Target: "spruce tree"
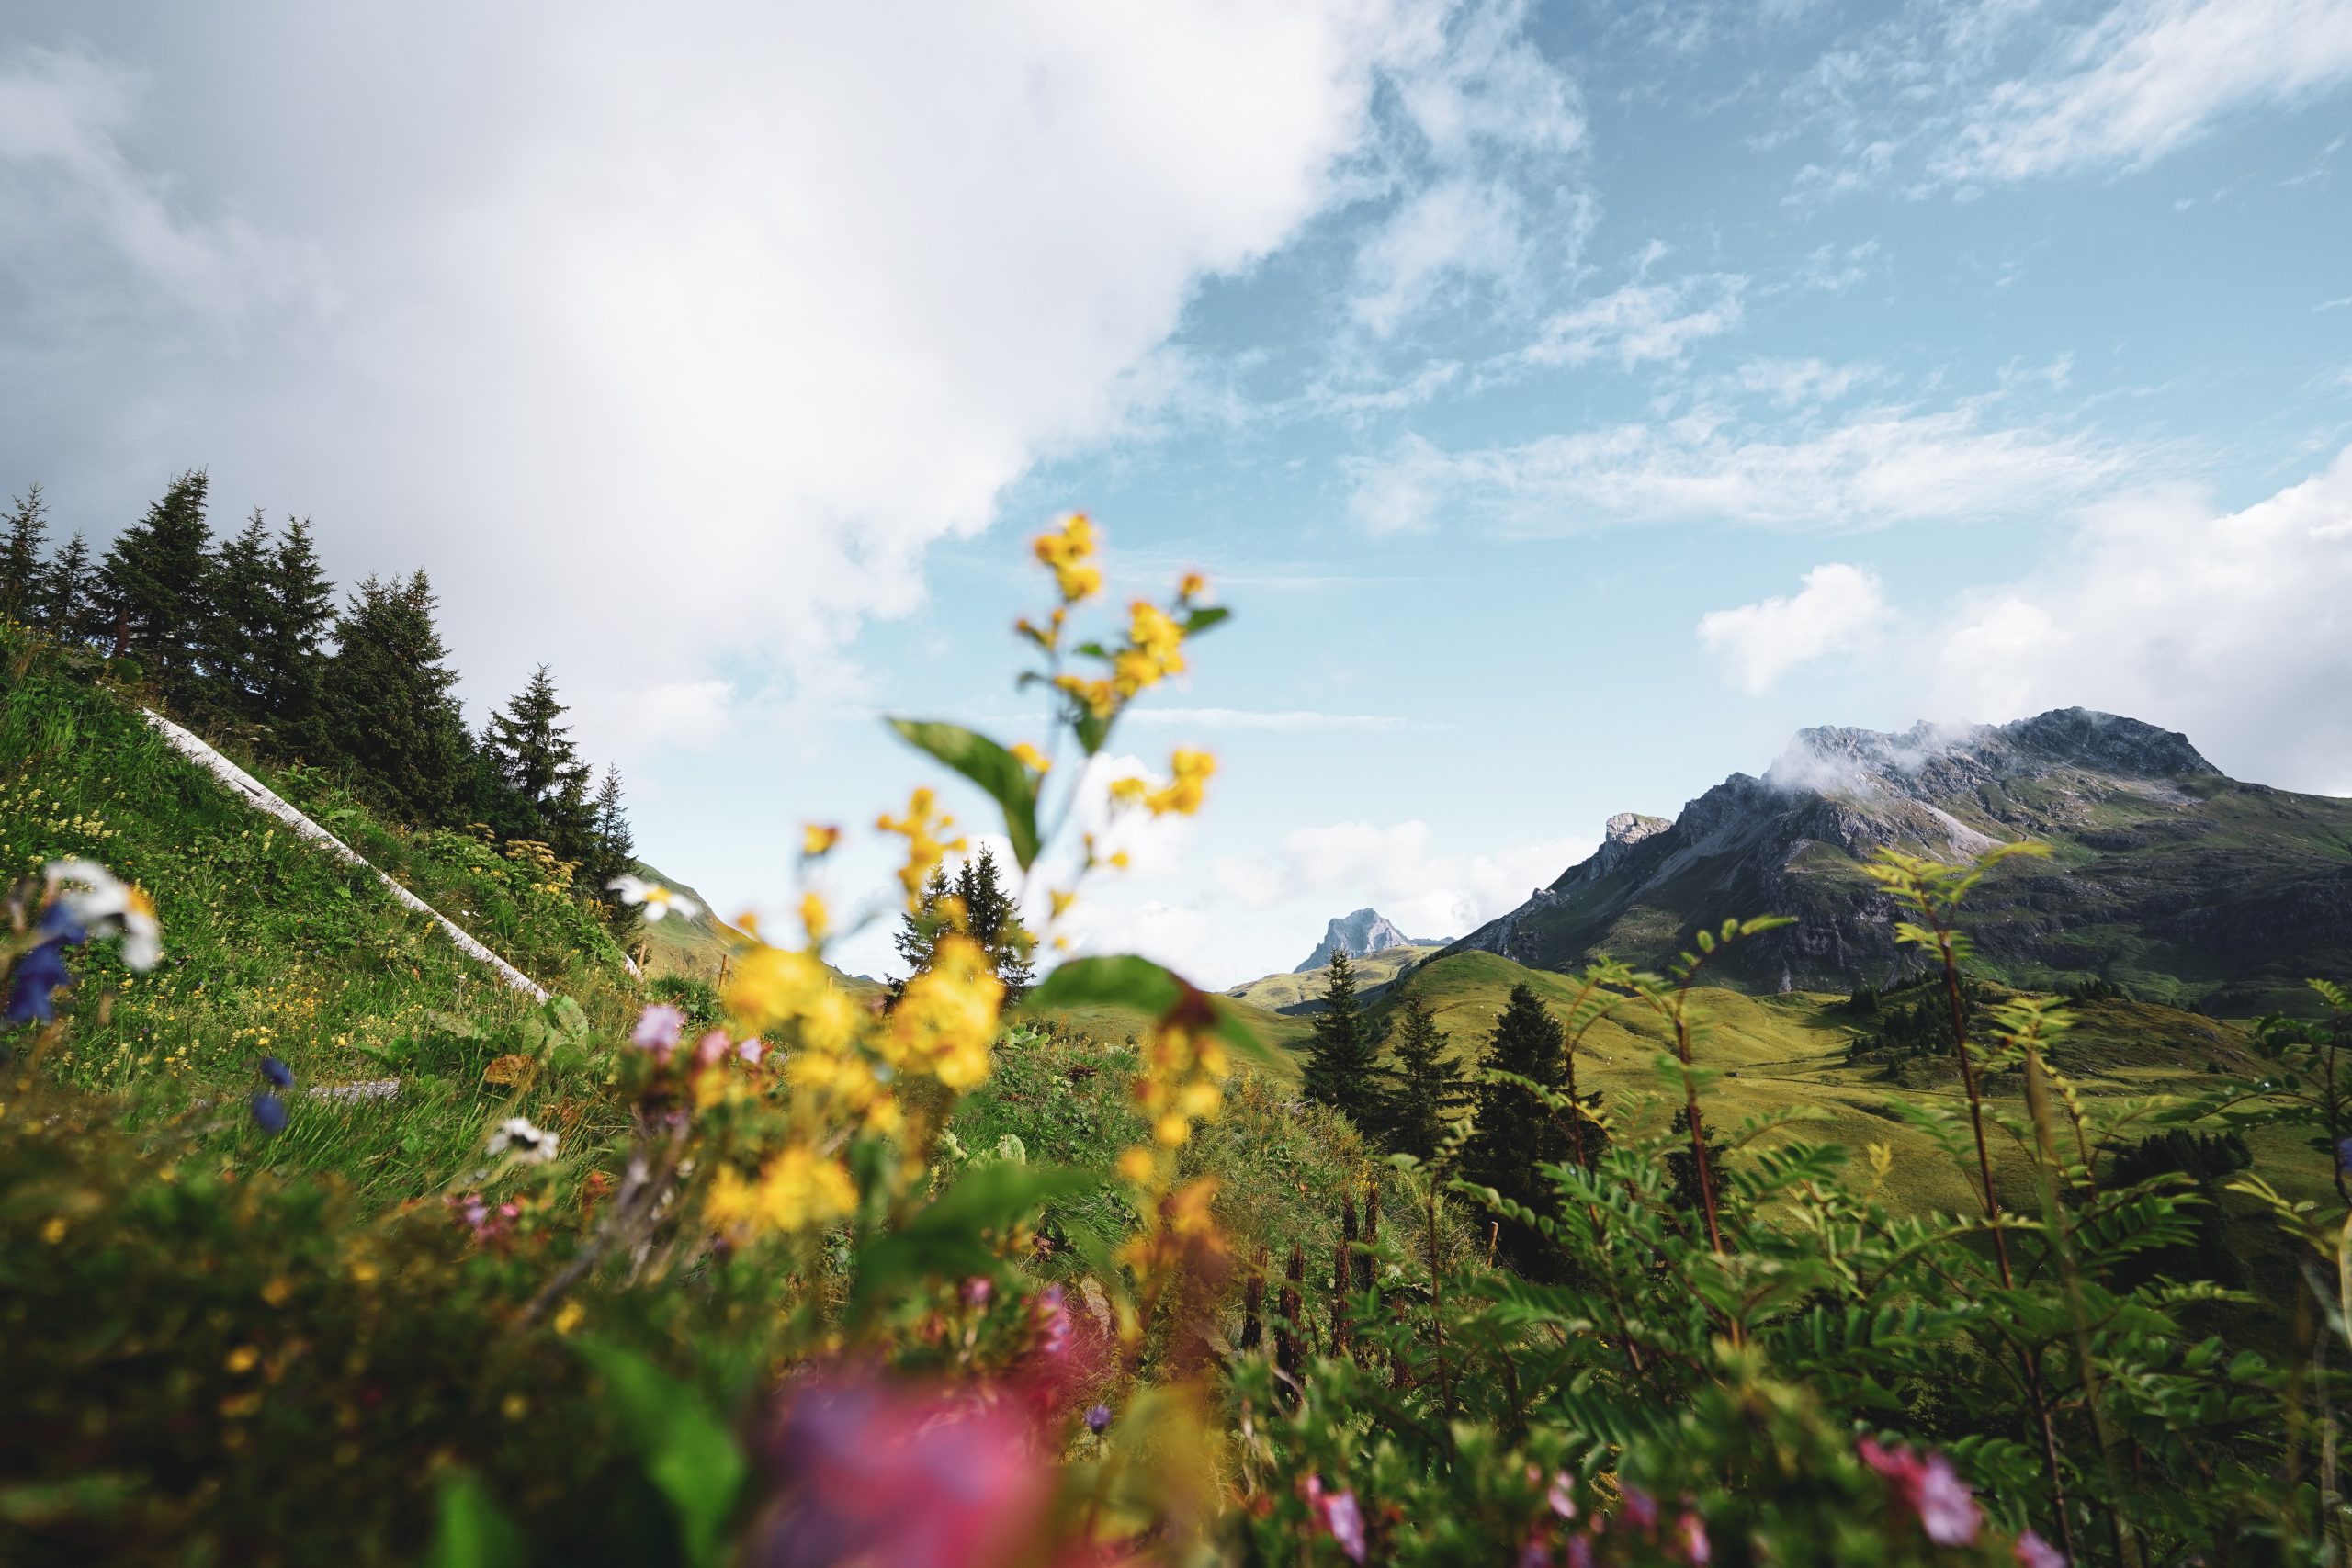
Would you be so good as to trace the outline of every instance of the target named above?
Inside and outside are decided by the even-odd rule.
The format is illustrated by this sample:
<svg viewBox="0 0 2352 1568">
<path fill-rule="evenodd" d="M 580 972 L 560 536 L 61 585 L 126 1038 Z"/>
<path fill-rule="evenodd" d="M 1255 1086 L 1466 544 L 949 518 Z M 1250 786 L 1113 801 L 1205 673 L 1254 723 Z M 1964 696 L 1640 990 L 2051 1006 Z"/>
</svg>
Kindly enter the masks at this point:
<svg viewBox="0 0 2352 1568">
<path fill-rule="evenodd" d="M 953 912 L 946 905 L 957 896 L 944 865 L 934 865 L 913 908 L 902 917 L 901 927 L 893 942 L 907 974 L 890 981 L 888 999 L 893 1006 L 899 998 L 909 979 L 929 968 L 940 935 L 953 925 Z"/>
<path fill-rule="evenodd" d="M 633 836 L 624 803 L 622 778 L 616 767 L 606 767 L 594 804 L 594 821 L 589 853 L 583 857 L 583 878 L 588 894 L 600 902 L 606 920 L 617 938 L 625 942 L 634 935 L 641 919 L 636 908 L 612 897 L 608 890 L 612 879 L 636 871 Z"/>
<path fill-rule="evenodd" d="M 207 618 L 212 574 L 211 536 L 206 512 L 209 479 L 202 470 L 192 470 L 176 478 L 142 520 L 117 537 L 100 566 L 101 595 L 112 622 L 113 651 L 134 653 L 150 663 L 150 671 L 167 694 L 178 699 L 189 695 Z"/>
<path fill-rule="evenodd" d="M 38 596 L 37 619 L 43 630 L 59 643 L 85 643 L 107 634 L 103 609 L 97 595 L 97 577 L 85 539 L 77 531 L 59 551 L 41 574 Z"/>
<path fill-rule="evenodd" d="M 1424 998 L 1417 989 L 1406 992 L 1391 1020 L 1395 1063 L 1388 1075 L 1392 1086 L 1385 1119 L 1386 1139 L 1392 1150 L 1425 1159 L 1431 1157 L 1460 1112 L 1470 1104 L 1472 1097 L 1464 1072 L 1450 1054 L 1448 1037 L 1439 1030 Z"/>
<path fill-rule="evenodd" d="M 238 718 L 262 717 L 261 662 L 272 613 L 271 594 L 272 539 L 261 510 L 256 508 L 242 530 L 222 543 L 212 564 L 209 588 L 195 634 L 193 651 L 199 669 L 198 686 L 204 705 L 214 712 Z"/>
<path fill-rule="evenodd" d="M 963 904 L 965 932 L 989 953 L 995 973 L 1005 987 L 1007 1007 L 1016 1003 L 1031 985 L 1033 976 L 1031 955 L 1035 941 L 1021 921 L 1013 898 L 1002 885 L 991 850 L 984 844 L 976 857 L 966 861 L 956 877 L 956 890 Z"/>
<path fill-rule="evenodd" d="M 1487 1081 L 1476 1088 L 1476 1130 L 1464 1148 L 1464 1176 L 1539 1213 L 1555 1211 L 1557 1194 L 1536 1167 L 1567 1162 L 1571 1146 L 1564 1118 L 1519 1085 Z M 1482 1065 L 1487 1070 L 1510 1073 L 1556 1091 L 1564 1088 L 1566 1077 L 1565 1032 L 1533 989 L 1522 983 L 1514 987 L 1488 1043 Z M 1560 1262 L 1555 1247 L 1535 1228 L 1507 1219 L 1500 1222 L 1499 1248 L 1513 1267 L 1532 1279 L 1557 1279 Z"/>
<path fill-rule="evenodd" d="M 567 727 L 559 722 L 569 708 L 560 700 L 548 665 L 541 664 L 503 711 L 492 716 L 483 735 L 483 748 L 506 783 L 535 808 L 545 812 L 576 784 L 584 796 L 588 766 L 580 759 Z"/>
<path fill-rule="evenodd" d="M 1363 1013 L 1357 993 L 1353 967 L 1344 950 L 1334 950 L 1328 973 L 1323 1010 L 1316 1015 L 1301 1086 L 1306 1098 L 1343 1111 L 1360 1131 L 1372 1135 L 1380 1130 L 1384 1107 L 1377 1063 L 1383 1034 Z"/>
<path fill-rule="evenodd" d="M 421 569 L 405 581 L 367 578 L 351 598 L 337 626 L 337 646 L 323 685 L 322 712 L 326 737 L 390 803 L 419 823 L 447 823 L 471 747 L 453 691 L 457 679 L 433 618 L 438 604 Z"/>
<path fill-rule="evenodd" d="M 30 624 L 39 615 L 43 574 L 42 560 L 47 526 L 46 507 L 40 485 L 33 483 L 26 495 L 17 498 L 6 520 L 6 533 L 0 536 L 0 618 Z"/>
<path fill-rule="evenodd" d="M 334 590 L 313 546 L 308 520 L 289 518 L 268 563 L 266 630 L 257 649 L 255 669 L 260 707 L 284 745 L 301 750 L 322 744 L 320 722 L 321 682 L 326 663 L 325 645 L 334 622 Z"/>
</svg>

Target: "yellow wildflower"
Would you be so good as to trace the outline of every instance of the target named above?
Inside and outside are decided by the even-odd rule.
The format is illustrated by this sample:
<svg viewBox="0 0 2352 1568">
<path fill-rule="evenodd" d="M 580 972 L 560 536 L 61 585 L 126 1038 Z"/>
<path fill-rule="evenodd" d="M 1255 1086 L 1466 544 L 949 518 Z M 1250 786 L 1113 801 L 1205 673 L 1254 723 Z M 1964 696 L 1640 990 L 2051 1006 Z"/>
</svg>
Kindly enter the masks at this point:
<svg viewBox="0 0 2352 1568">
<path fill-rule="evenodd" d="M 1151 1150 L 1139 1145 L 1125 1148 L 1117 1158 L 1117 1170 L 1121 1177 L 1132 1185 L 1146 1186 L 1151 1183 L 1156 1173 L 1157 1164 Z"/>
<path fill-rule="evenodd" d="M 1195 814 L 1204 800 L 1204 783 L 1213 773 L 1216 763 L 1213 755 L 1204 751 L 1179 750 L 1171 757 L 1172 778 L 1167 785 L 1148 795 L 1143 802 L 1155 816 L 1175 813 L 1184 815 Z"/>
<path fill-rule="evenodd" d="M 1204 594 L 1208 586 L 1204 576 L 1196 571 L 1189 571 L 1182 578 L 1178 590 L 1180 601 L 1189 602 Z"/>
<path fill-rule="evenodd" d="M 990 1050 L 997 1030 L 1004 989 L 987 953 L 968 938 L 951 932 L 939 939 L 929 967 L 910 979 L 897 1006 L 890 1012 L 881 1048 L 894 1067 L 934 1076 L 951 1089 L 968 1089 L 988 1077 Z"/>
<path fill-rule="evenodd" d="M 1100 592 L 1102 585 L 1102 570 L 1091 562 L 1097 547 L 1094 530 L 1090 519 L 1082 513 L 1074 513 L 1066 519 L 1060 530 L 1041 535 L 1032 544 L 1036 558 L 1054 571 L 1059 592 L 1066 603 L 1078 603 Z"/>
<path fill-rule="evenodd" d="M 1158 606 L 1139 599 L 1132 604 L 1127 646 L 1114 656 L 1114 685 L 1122 696 L 1131 697 L 1170 674 L 1182 672 L 1185 667 L 1182 653 L 1182 629 Z"/>
<path fill-rule="evenodd" d="M 1049 759 L 1033 744 L 1025 740 L 1017 743 L 1010 749 L 1010 753 L 1015 760 L 1033 772 L 1043 774 L 1050 771 L 1051 763 Z"/>
<path fill-rule="evenodd" d="M 908 857 L 899 874 L 910 909 L 919 908 L 922 886 L 932 869 L 950 852 L 962 852 L 967 846 L 965 839 L 943 840 L 939 836 L 954 826 L 953 817 L 935 813 L 935 796 L 930 789 L 919 787 L 912 792 L 905 817 L 895 819 L 886 813 L 877 818 L 877 827 L 883 831 L 900 834 L 908 840 Z"/>
<path fill-rule="evenodd" d="M 552 1327 L 559 1336 L 571 1336 L 585 1317 L 585 1311 L 577 1301 L 567 1301 L 557 1312 L 552 1321 Z"/>
<path fill-rule="evenodd" d="M 746 953 L 735 967 L 726 993 L 727 1005 L 735 1018 L 753 1032 L 763 1032 L 807 1017 L 817 1008 L 820 998 L 831 988 L 830 976 L 820 962 L 807 953 L 762 945 Z"/>
<path fill-rule="evenodd" d="M 803 827 L 803 856 L 808 858 L 821 857 L 835 847 L 842 838 L 842 829 L 835 826 L 809 823 Z"/>
<path fill-rule="evenodd" d="M 799 905 L 799 913 L 809 941 L 813 943 L 821 942 L 830 931 L 830 913 L 823 898 L 817 891 L 811 890 L 804 894 Z"/>
<path fill-rule="evenodd" d="M 1057 890 L 1051 891 L 1051 919 L 1059 920 L 1076 902 L 1078 895 L 1074 890 Z"/>
<path fill-rule="evenodd" d="M 845 1168 L 837 1160 L 820 1156 L 804 1146 L 795 1145 L 766 1163 L 756 1182 L 747 1181 L 730 1167 L 720 1168 L 706 1207 L 707 1215 L 718 1227 L 750 1225 L 788 1235 L 830 1224 L 854 1210 L 856 1190 Z"/>
<path fill-rule="evenodd" d="M 1096 717 L 1108 717 L 1117 710 L 1118 694 L 1112 682 L 1066 674 L 1055 678 L 1054 686 L 1084 705 Z"/>
</svg>

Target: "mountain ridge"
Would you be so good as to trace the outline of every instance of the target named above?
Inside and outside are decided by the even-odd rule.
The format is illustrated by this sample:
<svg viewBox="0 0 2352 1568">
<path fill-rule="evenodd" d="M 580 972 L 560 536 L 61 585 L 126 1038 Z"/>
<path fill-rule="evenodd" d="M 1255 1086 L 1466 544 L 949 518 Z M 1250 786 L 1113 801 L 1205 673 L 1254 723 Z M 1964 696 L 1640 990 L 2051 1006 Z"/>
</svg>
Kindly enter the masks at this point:
<svg viewBox="0 0 2352 1568">
<path fill-rule="evenodd" d="M 2069 707 L 2002 725 L 1920 725 L 1892 734 L 1837 726 L 1803 729 L 1760 778 L 1736 772 L 1668 819 L 1621 813 L 1593 855 L 1446 951 L 1489 951 L 1537 968 L 1570 969 L 1603 952 L 1647 966 L 1663 965 L 1703 926 L 1737 914 L 1788 913 L 1797 923 L 1711 961 L 1709 969 L 1752 991 L 1883 984 L 1910 966 L 1891 938 L 1892 903 L 1862 875 L 1862 863 L 1885 846 L 1948 861 L 1973 858 L 2000 843 L 2033 839 L 2052 845 L 2052 858 L 2002 866 L 1972 900 L 1979 954 L 1996 972 L 2043 985 L 2095 975 L 2175 1000 L 2251 1011 L 2300 995 L 2302 976 L 2352 969 L 2352 801 L 2298 795 L 2226 777 L 2181 734 L 2123 716 Z"/>
<path fill-rule="evenodd" d="M 1362 958 L 1395 948 L 1443 946 L 1443 942 L 1412 938 L 1369 906 L 1329 921 L 1323 939 L 1304 962 L 1295 966 L 1290 973 L 1307 974 L 1328 966 L 1335 952 L 1345 951 L 1351 958 Z"/>
</svg>

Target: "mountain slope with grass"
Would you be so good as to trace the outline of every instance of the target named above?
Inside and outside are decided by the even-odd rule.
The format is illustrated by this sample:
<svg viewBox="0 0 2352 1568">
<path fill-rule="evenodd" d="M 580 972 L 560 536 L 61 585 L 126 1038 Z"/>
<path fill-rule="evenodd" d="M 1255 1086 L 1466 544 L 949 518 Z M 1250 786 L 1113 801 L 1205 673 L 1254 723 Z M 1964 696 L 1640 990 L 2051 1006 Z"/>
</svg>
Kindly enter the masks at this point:
<svg viewBox="0 0 2352 1568">
<path fill-rule="evenodd" d="M 2067 708 L 2000 727 L 1917 728 L 1898 736 L 1840 728 L 1804 730 L 1761 779 L 1736 773 L 1672 819 L 1617 818 L 1602 848 L 1518 908 L 1467 935 L 1452 951 L 1486 951 L 1542 969 L 1573 969 L 1600 953 L 1655 968 L 1689 943 L 1698 927 L 1730 914 L 1789 914 L 1798 923 L 1728 955 L 1721 979 L 1758 992 L 1895 984 L 1917 964 L 1894 945 L 1891 904 L 1863 874 L 1862 864 L 1882 847 L 1943 860 L 1970 859 L 1996 844 L 2031 840 L 2052 847 L 2048 860 L 2015 860 L 1996 869 L 1971 901 L 1982 966 L 2006 982 L 2045 988 L 2098 976 L 2142 996 L 2234 1016 L 2310 1002 L 2303 977 L 2352 971 L 2352 800 L 2294 794 L 2226 778 L 2182 736 L 2116 716 Z"/>
</svg>

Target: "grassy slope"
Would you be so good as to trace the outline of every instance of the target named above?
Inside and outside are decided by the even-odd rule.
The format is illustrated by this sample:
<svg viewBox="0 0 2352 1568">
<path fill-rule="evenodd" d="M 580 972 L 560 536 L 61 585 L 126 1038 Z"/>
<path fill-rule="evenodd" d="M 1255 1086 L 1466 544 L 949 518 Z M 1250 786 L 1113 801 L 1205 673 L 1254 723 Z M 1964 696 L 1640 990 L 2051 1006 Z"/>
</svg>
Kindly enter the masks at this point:
<svg viewBox="0 0 2352 1568">
<path fill-rule="evenodd" d="M 1270 975 L 1229 990 L 1224 994 L 1272 1011 L 1309 1013 L 1318 1010 L 1326 986 L 1324 971 Z M 1363 988 L 1392 981 L 1399 972 L 1442 950 L 1442 944 L 1425 944 L 1388 950 L 1351 961 Z"/>
<path fill-rule="evenodd" d="M 494 1120 L 522 1112 L 582 1142 L 596 1137 L 594 1085 L 549 1076 L 525 1090 L 484 1084 L 489 1062 L 537 1038 L 549 1014 L 459 952 L 432 922 L 399 906 L 367 870 L 343 863 L 256 813 L 168 747 L 113 693 L 48 674 L 21 655 L 0 671 L 0 862 L 12 875 L 62 855 L 87 855 L 143 884 L 158 901 L 166 958 L 146 976 L 129 976 L 107 943 L 75 955 L 75 987 L 58 996 L 64 1021 L 43 1066 L 64 1082 L 116 1099 L 123 1119 L 196 1139 L 250 1167 L 339 1171 L 387 1201 L 433 1190 L 470 1156 Z M 377 820 L 316 775 L 263 772 L 264 779 L 514 964 L 570 996 L 602 1025 L 622 1027 L 635 995 L 593 919 L 575 900 L 544 891 L 526 871 L 458 834 L 409 835 Z M 396 1099 L 345 1103 L 295 1097 L 290 1130 L 266 1145 L 237 1112 L 266 1054 L 286 1060 L 302 1088 L 399 1077 Z M 29 1031 L 12 1033 L 6 1044 L 29 1049 Z"/>
</svg>

